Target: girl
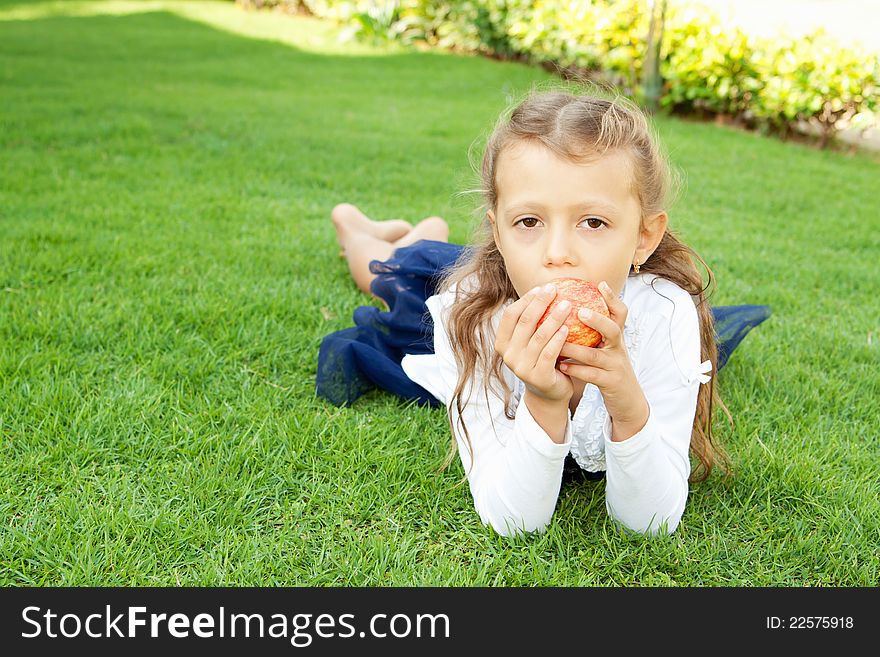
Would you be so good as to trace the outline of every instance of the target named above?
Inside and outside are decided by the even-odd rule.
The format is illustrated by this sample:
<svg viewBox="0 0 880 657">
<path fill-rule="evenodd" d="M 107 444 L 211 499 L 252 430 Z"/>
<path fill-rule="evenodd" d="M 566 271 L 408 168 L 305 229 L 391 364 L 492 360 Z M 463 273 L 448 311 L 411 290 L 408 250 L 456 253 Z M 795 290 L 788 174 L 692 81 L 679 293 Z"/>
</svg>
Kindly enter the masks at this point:
<svg viewBox="0 0 880 657">
<path fill-rule="evenodd" d="M 326 336 L 320 347 L 316 392 L 335 404 L 348 404 L 375 385 L 421 403 L 445 404 L 453 434 L 445 469 L 458 451 L 480 519 L 503 535 L 545 530 L 553 515 L 564 474 L 606 480 L 606 509 L 612 520 L 641 533 L 674 532 L 686 506 L 692 451 L 700 465 L 699 482 L 726 459 L 711 435 L 713 400 L 720 403 L 710 372 L 721 367 L 748 331 L 770 315 L 767 306 L 710 307 L 694 258 L 706 263 L 667 226 L 671 171 L 645 115 L 632 102 L 564 89 L 531 91 L 520 104 L 500 117 L 485 147 L 481 171 L 484 217 L 475 244 L 467 248 L 447 243 L 448 229 L 440 217 L 430 217 L 413 228 L 405 221 L 374 222 L 349 203 L 335 207 L 331 217 L 357 286 L 385 301 L 387 312 L 370 305 L 354 310 L 355 327 Z M 551 281 L 558 277 L 576 277 L 599 284 L 611 317 L 582 314 L 578 318 L 604 337 L 595 349 L 566 342 L 566 301 L 538 328 L 536 323 L 557 293 Z"/>
</svg>

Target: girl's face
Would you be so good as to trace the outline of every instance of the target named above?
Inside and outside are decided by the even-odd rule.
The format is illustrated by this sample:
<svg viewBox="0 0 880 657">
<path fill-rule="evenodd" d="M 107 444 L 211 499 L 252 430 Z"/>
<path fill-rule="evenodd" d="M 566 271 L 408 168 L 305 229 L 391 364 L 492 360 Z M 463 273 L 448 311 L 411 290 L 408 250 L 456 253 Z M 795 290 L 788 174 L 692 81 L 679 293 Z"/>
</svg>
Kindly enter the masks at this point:
<svg viewBox="0 0 880 657">
<path fill-rule="evenodd" d="M 629 155 L 619 151 L 609 153 L 587 164 L 574 164 L 558 157 L 543 145 L 527 142 L 518 142 L 501 153 L 496 171 L 497 197 L 497 214 L 488 212 L 497 245 L 504 259 L 508 275 L 519 296 L 558 277 L 577 277 L 597 284 L 605 280 L 617 295 L 621 292 L 634 259 L 643 263 L 658 244 L 667 224 L 665 212 L 651 220 L 648 230 L 641 230 L 639 202 L 630 190 L 631 164 Z"/>
</svg>

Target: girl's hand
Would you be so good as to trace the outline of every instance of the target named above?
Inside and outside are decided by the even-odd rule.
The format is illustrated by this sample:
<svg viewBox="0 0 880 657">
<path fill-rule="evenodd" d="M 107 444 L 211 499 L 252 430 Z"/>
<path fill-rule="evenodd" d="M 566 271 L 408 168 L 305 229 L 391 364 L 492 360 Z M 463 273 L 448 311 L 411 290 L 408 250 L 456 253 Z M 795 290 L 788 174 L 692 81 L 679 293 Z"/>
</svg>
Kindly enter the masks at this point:
<svg viewBox="0 0 880 657">
<path fill-rule="evenodd" d="M 570 311 L 570 302 L 562 301 L 536 331 L 536 324 L 556 295 L 556 287 L 549 284 L 543 288 L 535 288 L 505 309 L 496 335 L 494 347 L 505 363 L 524 384 L 533 395 L 549 401 L 568 403 L 573 393 L 573 387 L 570 378 L 556 369 L 556 363 L 568 332 L 564 322 Z"/>
<path fill-rule="evenodd" d="M 596 385 L 600 391 L 614 427 L 612 439 L 623 440 L 642 430 L 648 419 L 649 411 L 647 400 L 632 368 L 623 338 L 623 329 L 628 310 L 625 304 L 616 296 L 603 281 L 599 286 L 610 312 L 610 318 L 582 310 L 578 317 L 584 323 L 599 332 L 603 338 L 598 347 L 592 348 L 566 342 L 561 351 L 561 357 L 572 359 L 577 362 L 564 362 L 560 364 L 560 370 L 573 378 Z"/>
</svg>

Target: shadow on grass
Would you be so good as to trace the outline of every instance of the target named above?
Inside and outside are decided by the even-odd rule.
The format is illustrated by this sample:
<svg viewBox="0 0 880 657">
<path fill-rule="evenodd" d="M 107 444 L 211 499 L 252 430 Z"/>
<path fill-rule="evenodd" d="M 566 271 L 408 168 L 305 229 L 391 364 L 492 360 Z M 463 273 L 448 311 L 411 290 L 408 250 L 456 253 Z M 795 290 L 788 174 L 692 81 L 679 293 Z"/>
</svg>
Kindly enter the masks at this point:
<svg viewBox="0 0 880 657">
<path fill-rule="evenodd" d="M 9 138 L 71 152 L 89 140 L 94 150 L 122 145 L 126 149 L 198 146 L 197 158 L 226 163 L 227 172 L 222 178 L 246 187 L 262 181 L 310 193 L 325 218 L 334 203 L 365 192 L 364 202 L 395 196 L 412 216 L 437 213 L 437 197 L 445 203 L 469 175 L 468 148 L 487 128 L 510 94 L 547 75 L 524 66 L 509 63 L 499 90 L 499 63 L 428 52 L 413 52 L 383 56 L 317 54 L 280 43 L 236 35 L 164 11 L 117 16 L 57 17 L 0 22 L 0 33 L 5 34 L 0 50 L 12 64 L 7 79 L 7 110 L 26 134 L 11 134 Z"/>
</svg>

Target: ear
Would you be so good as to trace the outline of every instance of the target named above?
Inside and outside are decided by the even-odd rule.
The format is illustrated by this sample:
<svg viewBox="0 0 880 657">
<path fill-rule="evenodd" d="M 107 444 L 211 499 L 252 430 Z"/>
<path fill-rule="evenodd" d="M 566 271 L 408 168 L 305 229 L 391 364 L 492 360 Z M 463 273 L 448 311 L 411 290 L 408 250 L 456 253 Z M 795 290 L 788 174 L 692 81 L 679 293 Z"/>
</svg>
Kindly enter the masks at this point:
<svg viewBox="0 0 880 657">
<path fill-rule="evenodd" d="M 487 210 L 487 217 L 492 228 L 493 236 L 496 246 L 500 252 L 501 250 L 499 237 L 498 228 L 495 216 L 493 210 Z"/>
<path fill-rule="evenodd" d="M 639 242 L 634 257 L 640 264 L 644 263 L 654 252 L 665 234 L 668 222 L 668 216 L 666 212 L 661 212 L 646 219 L 639 235 Z"/>
</svg>

